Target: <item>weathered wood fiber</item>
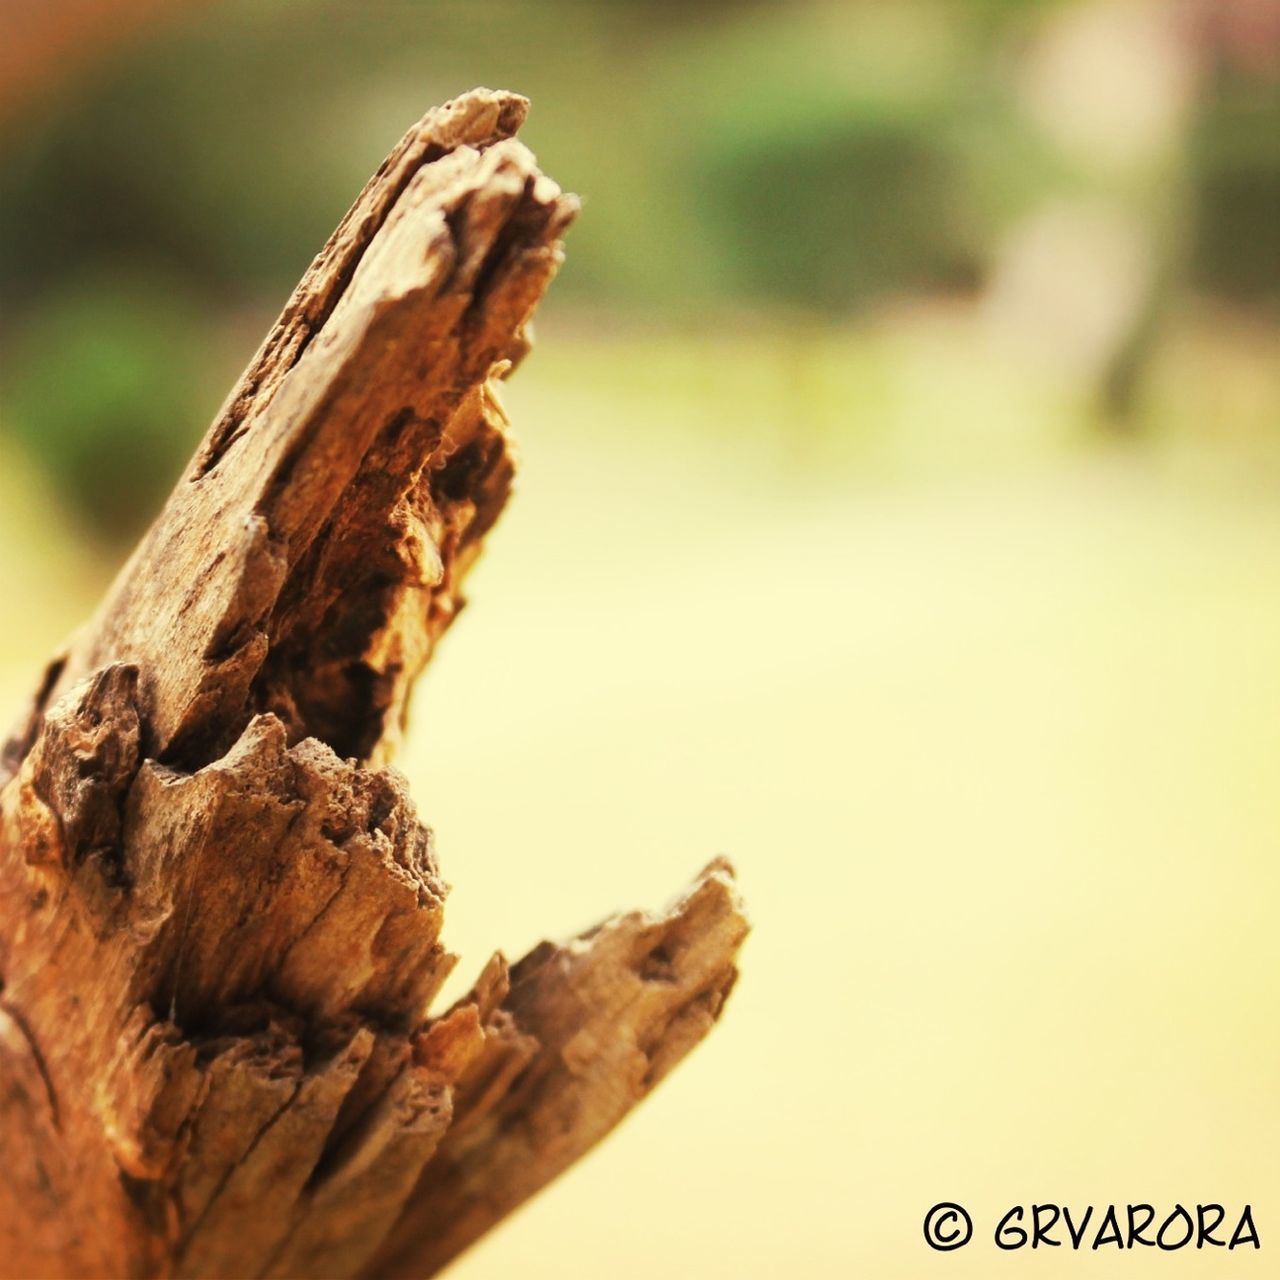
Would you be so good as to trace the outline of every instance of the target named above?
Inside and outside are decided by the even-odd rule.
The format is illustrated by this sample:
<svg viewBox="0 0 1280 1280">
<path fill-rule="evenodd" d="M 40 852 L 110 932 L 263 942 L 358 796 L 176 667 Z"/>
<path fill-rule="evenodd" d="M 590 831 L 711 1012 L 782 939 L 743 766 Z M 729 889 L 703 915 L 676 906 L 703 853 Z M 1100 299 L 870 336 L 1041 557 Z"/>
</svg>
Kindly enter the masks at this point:
<svg viewBox="0 0 1280 1280">
<path fill-rule="evenodd" d="M 440 1016 L 429 1007 L 455 960 L 440 940 L 446 886 L 402 778 L 385 765 L 403 727 L 410 687 L 461 604 L 461 583 L 509 492 L 513 466 L 496 384 L 526 351 L 529 316 L 560 262 L 560 237 L 577 210 L 514 138 L 528 105 L 515 95 L 478 90 L 426 115 L 389 157 L 308 271 L 157 519 L 91 620 L 49 668 L 0 765 L 0 1275 L 89 1277 L 416 1276 L 431 1274 L 603 1136 L 710 1027 L 735 976 L 733 959 L 746 929 L 727 864 L 715 862 L 665 915 L 619 915 L 563 947 L 544 944 L 510 970 L 495 956 L 468 997 Z"/>
</svg>

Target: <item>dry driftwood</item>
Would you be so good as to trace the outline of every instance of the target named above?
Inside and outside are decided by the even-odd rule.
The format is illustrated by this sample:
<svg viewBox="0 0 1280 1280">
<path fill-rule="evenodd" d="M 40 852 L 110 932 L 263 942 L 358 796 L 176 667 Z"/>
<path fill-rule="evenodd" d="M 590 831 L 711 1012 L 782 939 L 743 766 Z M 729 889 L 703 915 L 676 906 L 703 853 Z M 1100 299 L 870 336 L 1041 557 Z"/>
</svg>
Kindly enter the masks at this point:
<svg viewBox="0 0 1280 1280">
<path fill-rule="evenodd" d="M 455 959 L 439 940 L 446 887 L 402 779 L 383 765 L 401 729 L 409 688 L 460 605 L 460 583 L 506 498 L 513 468 L 495 383 L 525 351 L 527 320 L 560 261 L 559 237 L 577 209 L 513 138 L 528 104 L 512 95 L 479 90 L 428 114 L 388 158 L 306 275 L 157 520 L 90 623 L 50 668 L 0 767 L 0 1266 L 10 1276 L 421 1276 L 435 1271 L 604 1135 L 711 1026 L 732 983 L 744 925 L 727 863 L 713 863 L 665 914 L 617 916 L 565 945 L 544 944 L 511 968 L 495 956 L 468 997 L 437 1017 L 427 1010 Z"/>
</svg>

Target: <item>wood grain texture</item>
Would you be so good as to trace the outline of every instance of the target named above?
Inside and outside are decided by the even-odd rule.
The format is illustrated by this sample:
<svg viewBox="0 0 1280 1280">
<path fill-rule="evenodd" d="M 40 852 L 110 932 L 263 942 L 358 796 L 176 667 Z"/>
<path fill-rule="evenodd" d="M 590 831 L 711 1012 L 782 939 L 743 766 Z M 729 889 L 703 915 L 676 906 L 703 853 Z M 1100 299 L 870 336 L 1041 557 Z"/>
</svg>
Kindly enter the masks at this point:
<svg viewBox="0 0 1280 1280">
<path fill-rule="evenodd" d="M 441 941 L 446 886 L 402 778 L 388 767 L 414 680 L 462 603 L 461 582 L 507 497 L 514 468 L 496 385 L 526 351 L 529 317 L 560 262 L 560 236 L 577 210 L 513 137 L 528 107 L 518 96 L 479 89 L 425 116 L 389 157 L 305 276 L 164 508 L 92 619 L 50 666 L 0 764 L 0 1273 L 15 1276 L 421 1276 L 433 1273 L 605 1134 L 710 1027 L 730 986 L 745 925 L 727 864 L 714 863 L 666 914 L 618 916 L 563 947 L 544 944 L 510 970 L 495 956 L 466 998 L 439 1016 L 430 1007 L 455 959 Z"/>
</svg>

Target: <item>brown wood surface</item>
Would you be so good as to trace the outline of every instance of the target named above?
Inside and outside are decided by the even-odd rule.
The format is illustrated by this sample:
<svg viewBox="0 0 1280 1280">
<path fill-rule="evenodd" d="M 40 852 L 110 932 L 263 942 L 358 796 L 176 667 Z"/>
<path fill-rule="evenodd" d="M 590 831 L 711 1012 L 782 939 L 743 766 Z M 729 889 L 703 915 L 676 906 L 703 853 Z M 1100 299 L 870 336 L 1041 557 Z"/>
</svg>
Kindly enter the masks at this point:
<svg viewBox="0 0 1280 1280">
<path fill-rule="evenodd" d="M 465 1000 L 435 1017 L 428 1008 L 455 960 L 440 940 L 446 886 L 402 778 L 385 765 L 402 730 L 410 687 L 461 604 L 461 582 L 507 497 L 514 469 L 496 384 L 526 351 L 528 318 L 560 262 L 560 237 L 577 210 L 514 138 L 528 105 L 516 95 L 478 90 L 426 115 L 383 164 L 302 281 L 156 521 L 93 618 L 51 665 L 0 761 L 0 1270 L 7 1276 L 420 1276 L 433 1273 L 604 1135 L 710 1027 L 732 982 L 745 925 L 726 862 L 713 863 L 666 913 L 619 915 L 565 945 L 544 944 L 510 969 L 495 956 Z"/>
</svg>

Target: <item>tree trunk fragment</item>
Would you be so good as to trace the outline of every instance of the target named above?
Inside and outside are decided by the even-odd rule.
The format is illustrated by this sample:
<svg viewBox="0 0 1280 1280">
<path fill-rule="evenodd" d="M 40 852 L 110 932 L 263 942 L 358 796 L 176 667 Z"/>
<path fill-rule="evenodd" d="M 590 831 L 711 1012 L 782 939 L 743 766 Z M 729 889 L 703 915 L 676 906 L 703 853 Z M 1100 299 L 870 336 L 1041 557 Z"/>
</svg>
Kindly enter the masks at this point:
<svg viewBox="0 0 1280 1280">
<path fill-rule="evenodd" d="M 510 969 L 495 955 L 469 995 L 438 1016 L 428 1010 L 455 960 L 440 941 L 445 885 L 402 778 L 385 766 L 403 728 L 410 687 L 462 603 L 461 584 L 508 495 L 514 467 L 496 384 L 526 352 L 529 316 L 560 262 L 560 237 L 577 210 L 514 137 L 528 104 L 513 94 L 477 90 L 427 114 L 388 157 L 308 271 L 152 527 L 85 628 L 50 665 L 0 764 L 0 1270 L 11 1277 L 411 1277 L 431 1275 L 605 1135 L 712 1025 L 735 978 L 734 957 L 747 929 L 727 862 L 714 861 L 666 913 L 618 915 L 564 945 L 543 944 Z"/>
</svg>

